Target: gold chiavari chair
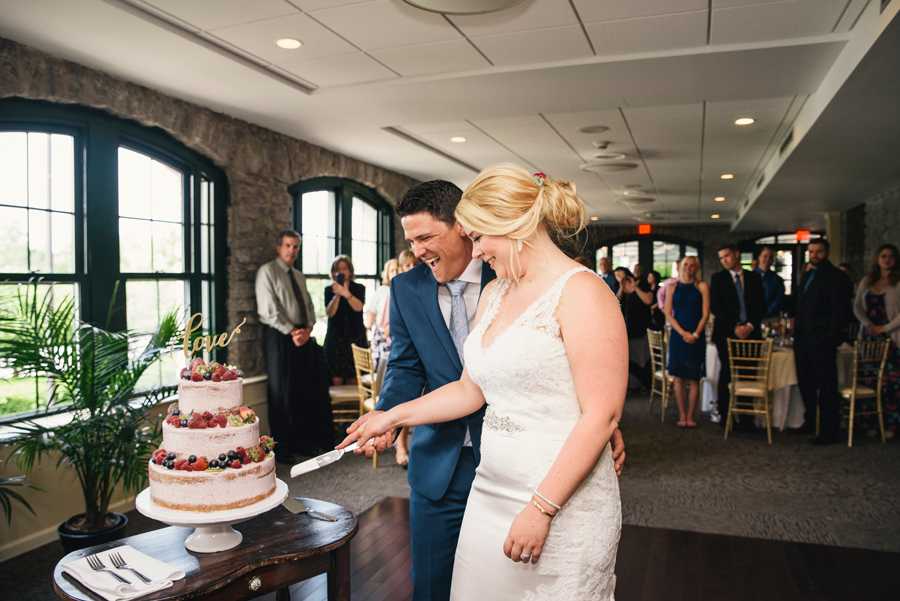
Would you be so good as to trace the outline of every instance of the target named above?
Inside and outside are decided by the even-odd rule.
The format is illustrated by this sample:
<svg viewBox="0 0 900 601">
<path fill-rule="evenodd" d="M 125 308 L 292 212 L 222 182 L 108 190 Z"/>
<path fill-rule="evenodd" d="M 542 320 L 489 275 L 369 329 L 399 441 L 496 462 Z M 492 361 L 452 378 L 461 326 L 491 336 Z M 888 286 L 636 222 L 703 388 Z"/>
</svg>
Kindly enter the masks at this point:
<svg viewBox="0 0 900 601">
<path fill-rule="evenodd" d="M 733 416 L 738 415 L 765 415 L 769 444 L 772 443 L 771 427 L 772 417 L 772 394 L 768 387 L 768 383 L 773 344 L 772 340 L 763 341 L 735 339 L 729 338 L 727 342 L 731 369 L 730 398 L 724 437 L 727 441 L 729 432 L 733 426 Z"/>
<path fill-rule="evenodd" d="M 657 331 L 648 329 L 647 332 L 650 350 L 652 377 L 650 394 L 649 413 L 652 414 L 652 407 L 655 395 L 659 395 L 661 399 L 662 412 L 661 421 L 664 421 L 668 400 L 674 393 L 674 378 L 666 372 L 666 336 L 664 331 Z"/>
<path fill-rule="evenodd" d="M 860 415 L 877 415 L 882 442 L 885 443 L 885 438 L 882 408 L 882 392 L 884 369 L 891 340 L 862 342 L 857 340 L 854 344 L 854 359 L 851 385 L 839 387 L 839 392 L 842 398 L 847 403 L 842 403 L 842 415 L 848 422 L 848 447 L 852 447 L 854 418 Z M 864 411 L 857 410 L 857 400 L 865 398 L 875 398 L 875 409 Z M 816 422 L 816 435 L 819 434 L 820 411 L 817 405 Z"/>
<path fill-rule="evenodd" d="M 358 404 L 357 417 L 373 410 L 377 400 L 377 392 L 380 388 L 375 367 L 373 363 L 371 349 L 351 344 L 357 381 L 358 397 Z M 373 458 L 373 467 L 377 467 L 377 453 Z"/>
</svg>

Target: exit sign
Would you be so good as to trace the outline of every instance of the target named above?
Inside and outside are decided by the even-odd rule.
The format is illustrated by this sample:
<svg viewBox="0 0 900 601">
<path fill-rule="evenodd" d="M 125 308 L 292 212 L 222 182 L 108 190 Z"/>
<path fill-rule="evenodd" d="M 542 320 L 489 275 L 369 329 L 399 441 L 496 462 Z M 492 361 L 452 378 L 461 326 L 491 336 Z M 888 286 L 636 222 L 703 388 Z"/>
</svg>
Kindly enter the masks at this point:
<svg viewBox="0 0 900 601">
<path fill-rule="evenodd" d="M 638 233 L 642 235 L 651 233 L 651 225 L 649 224 L 641 224 L 638 228 Z"/>
</svg>

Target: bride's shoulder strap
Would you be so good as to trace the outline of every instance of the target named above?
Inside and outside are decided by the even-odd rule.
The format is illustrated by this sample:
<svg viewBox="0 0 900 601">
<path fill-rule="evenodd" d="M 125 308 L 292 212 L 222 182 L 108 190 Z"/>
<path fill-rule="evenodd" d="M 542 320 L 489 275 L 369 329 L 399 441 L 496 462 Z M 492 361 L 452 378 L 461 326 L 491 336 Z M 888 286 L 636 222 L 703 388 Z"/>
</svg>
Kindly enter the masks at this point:
<svg viewBox="0 0 900 601">
<path fill-rule="evenodd" d="M 579 266 L 568 271 L 562 274 L 548 290 L 538 305 L 534 319 L 534 326 L 552 331 L 558 336 L 559 328 L 555 315 L 564 288 L 569 279 L 576 274 L 582 272 L 595 273 L 583 266 Z"/>
</svg>

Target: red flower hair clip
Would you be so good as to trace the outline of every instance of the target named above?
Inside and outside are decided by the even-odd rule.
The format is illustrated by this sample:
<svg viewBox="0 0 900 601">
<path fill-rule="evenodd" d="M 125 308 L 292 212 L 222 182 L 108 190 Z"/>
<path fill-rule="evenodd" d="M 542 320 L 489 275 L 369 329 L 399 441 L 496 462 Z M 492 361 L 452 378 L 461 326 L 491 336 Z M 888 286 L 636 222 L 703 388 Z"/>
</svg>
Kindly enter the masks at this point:
<svg viewBox="0 0 900 601">
<path fill-rule="evenodd" d="M 541 187 L 543 183 L 547 178 L 547 177 L 544 173 L 540 172 L 533 174 L 533 178 L 535 182 L 538 187 Z"/>
</svg>

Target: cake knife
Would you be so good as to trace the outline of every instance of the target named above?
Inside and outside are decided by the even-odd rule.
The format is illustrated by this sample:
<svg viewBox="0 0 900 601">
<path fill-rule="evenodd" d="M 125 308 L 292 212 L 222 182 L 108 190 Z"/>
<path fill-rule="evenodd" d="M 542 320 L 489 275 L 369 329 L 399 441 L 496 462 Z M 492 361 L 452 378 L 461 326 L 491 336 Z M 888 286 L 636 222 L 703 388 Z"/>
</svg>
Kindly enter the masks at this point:
<svg viewBox="0 0 900 601">
<path fill-rule="evenodd" d="M 290 472 L 291 478 L 293 478 L 331 464 L 339 460 L 345 453 L 354 451 L 360 446 L 357 441 L 341 449 L 336 449 L 300 463 L 292 467 Z M 374 438 L 361 445 L 364 446 L 372 442 Z"/>
</svg>

